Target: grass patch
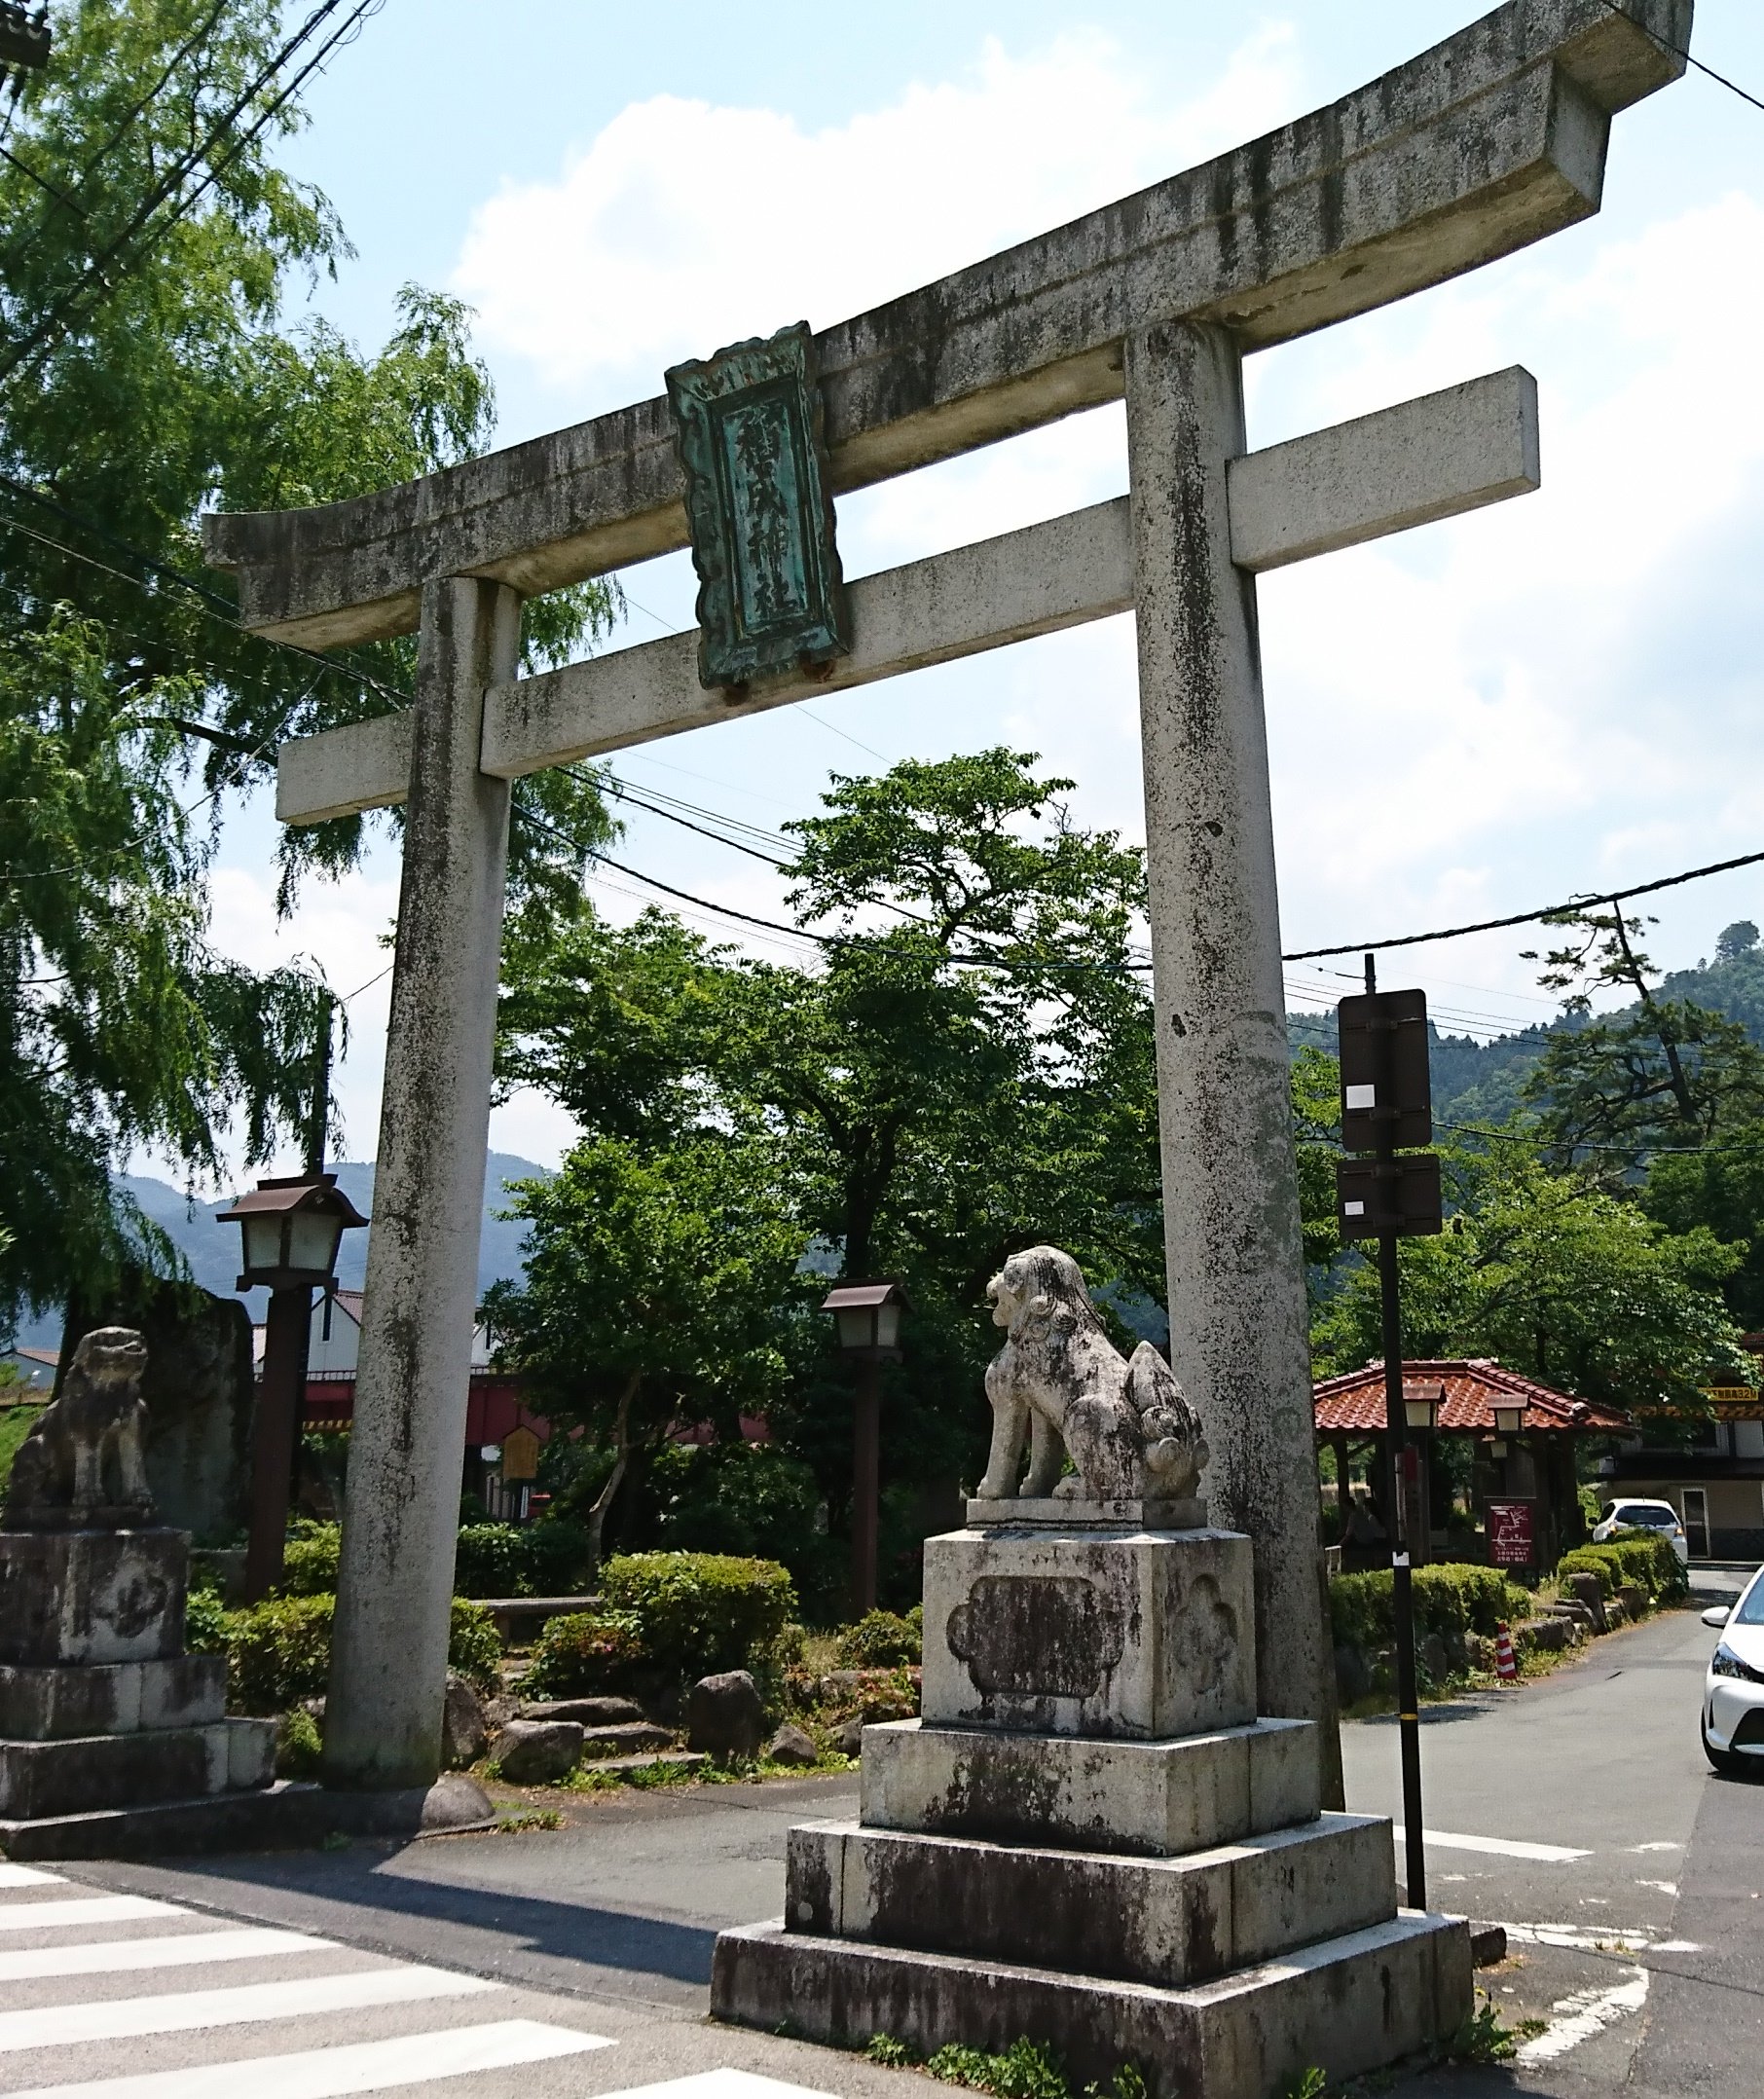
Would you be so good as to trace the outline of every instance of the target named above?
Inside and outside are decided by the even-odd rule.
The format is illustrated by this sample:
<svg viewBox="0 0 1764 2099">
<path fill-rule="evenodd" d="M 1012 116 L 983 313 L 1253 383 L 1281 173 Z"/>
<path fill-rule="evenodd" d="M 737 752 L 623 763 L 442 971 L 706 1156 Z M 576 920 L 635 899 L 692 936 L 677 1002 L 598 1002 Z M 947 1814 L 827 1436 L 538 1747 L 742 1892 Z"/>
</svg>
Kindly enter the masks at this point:
<svg viewBox="0 0 1764 2099">
<path fill-rule="evenodd" d="M 1001 2054 L 956 2043 L 946 2044 L 922 2062 L 910 2044 L 888 2034 L 875 2034 L 863 2051 L 868 2061 L 890 2068 L 920 2068 L 937 2080 L 993 2095 L 993 2099 L 1075 2099 L 1059 2056 L 1049 2047 L 1022 2036 Z M 1131 2063 L 1122 2063 L 1107 2083 L 1094 2082 L 1084 2087 L 1082 2099 L 1147 2099 L 1147 2083 L 1141 2072 Z"/>
<path fill-rule="evenodd" d="M 1526 2018 L 1511 2028 L 1505 2025 L 1490 1996 L 1479 1990 L 1477 1994 L 1481 2001 L 1446 2043 L 1444 2053 L 1449 2060 L 1462 2064 L 1490 2066 L 1508 2062 L 1517 2054 L 1521 2043 L 1546 2031 L 1546 2021 Z"/>
<path fill-rule="evenodd" d="M 512 1834 L 533 1829 L 556 1830 L 566 1826 L 565 1817 L 556 1809 L 524 1810 L 497 1817 L 494 1834 Z"/>
</svg>

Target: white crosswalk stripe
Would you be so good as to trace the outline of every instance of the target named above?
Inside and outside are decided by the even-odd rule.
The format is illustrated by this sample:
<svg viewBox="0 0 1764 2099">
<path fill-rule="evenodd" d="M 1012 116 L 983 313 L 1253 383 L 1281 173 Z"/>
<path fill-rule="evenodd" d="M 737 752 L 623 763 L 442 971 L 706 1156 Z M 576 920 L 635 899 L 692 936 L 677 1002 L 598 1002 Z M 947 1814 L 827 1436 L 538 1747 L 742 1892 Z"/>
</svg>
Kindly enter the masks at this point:
<svg viewBox="0 0 1764 2099">
<path fill-rule="evenodd" d="M 500 1981 L 364 1953 L 312 1933 L 212 1918 L 174 1901 L 92 1891 L 63 1875 L 0 1860 L 0 2090 L 21 2099 L 310 2099 L 425 2086 L 444 2092 L 452 2080 L 506 2070 L 510 2096 L 526 2088 L 522 2068 L 613 2045 L 606 2038 L 559 2022 L 518 2015 L 522 1995 Z M 151 2062 L 174 2066 L 142 2071 L 139 2042 L 156 2036 Z M 37 2080 L 60 2067 L 60 2080 L 22 2090 L 7 2077 Z M 263 2053 L 243 2053 L 228 2031 L 240 2029 Z M 192 1970 L 201 1971 L 203 1988 L 177 1988 Z M 298 2022 L 278 2049 L 277 2022 Z M 418 2029 L 388 2035 L 388 2022 Z"/>
</svg>

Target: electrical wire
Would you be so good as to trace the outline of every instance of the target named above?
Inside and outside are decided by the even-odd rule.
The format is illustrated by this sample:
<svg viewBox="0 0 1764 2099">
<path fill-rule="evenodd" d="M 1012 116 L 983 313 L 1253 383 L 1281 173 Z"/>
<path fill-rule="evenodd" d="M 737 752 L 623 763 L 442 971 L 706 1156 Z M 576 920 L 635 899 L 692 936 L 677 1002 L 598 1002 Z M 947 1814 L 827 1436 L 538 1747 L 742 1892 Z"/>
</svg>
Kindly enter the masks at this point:
<svg viewBox="0 0 1764 2099">
<path fill-rule="evenodd" d="M 1689 66 L 1727 89 L 1755 109 L 1764 111 L 1764 101 L 1730 79 L 1692 55 L 1688 49 L 1675 44 L 1641 21 L 1617 0 L 1604 0 L 1604 5 L 1612 12 L 1641 30 L 1661 49 L 1683 59 Z"/>
<path fill-rule="evenodd" d="M 1683 1145 L 1624 1145 L 1578 1140 L 1553 1139 L 1541 1133 L 1530 1134 L 1457 1123 L 1435 1119 L 1435 1127 L 1501 1142 L 1523 1144 L 1534 1149 L 1564 1148 L 1572 1153 L 1587 1152 L 1635 1157 L 1670 1155 L 1707 1156 L 1712 1154 L 1756 1154 L 1764 1151 L 1764 1139 L 1750 1144 L 1691 1146 Z"/>
</svg>

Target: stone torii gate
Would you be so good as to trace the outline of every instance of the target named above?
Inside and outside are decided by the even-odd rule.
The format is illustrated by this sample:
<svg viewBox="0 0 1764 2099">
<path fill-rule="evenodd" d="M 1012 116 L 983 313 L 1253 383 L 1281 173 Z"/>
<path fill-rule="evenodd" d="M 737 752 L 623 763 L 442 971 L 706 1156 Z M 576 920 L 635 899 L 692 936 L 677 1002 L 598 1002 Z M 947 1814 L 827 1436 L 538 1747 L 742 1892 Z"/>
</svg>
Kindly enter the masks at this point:
<svg viewBox="0 0 1764 2099">
<path fill-rule="evenodd" d="M 242 621 L 254 632 L 320 648 L 420 631 L 415 708 L 288 744 L 279 753 L 277 816 L 294 825 L 405 801 L 405 848 L 326 1751 L 330 1783 L 370 1788 L 426 1785 L 436 1774 L 488 1117 L 511 780 L 520 775 L 1118 613 L 1136 610 L 1172 1361 L 1205 1424 L 1215 1516 L 1255 1540 L 1259 1712 L 1313 1719 L 1333 1753 L 1333 1675 L 1318 1543 L 1313 1430 L 1254 575 L 1537 486 L 1533 384 L 1515 369 L 1254 454 L 1245 451 L 1243 356 L 1441 282 L 1597 212 L 1611 115 L 1680 75 L 1692 0 L 1512 0 L 1341 101 L 1233 151 L 815 337 L 830 493 L 849 492 L 1125 395 L 1131 496 L 851 583 L 848 652 L 827 669 L 717 690 L 700 684 L 692 634 L 517 679 L 521 600 L 686 545 L 684 488 L 668 400 L 655 398 L 384 493 L 305 511 L 206 518 L 208 559 L 238 573 Z"/>
</svg>

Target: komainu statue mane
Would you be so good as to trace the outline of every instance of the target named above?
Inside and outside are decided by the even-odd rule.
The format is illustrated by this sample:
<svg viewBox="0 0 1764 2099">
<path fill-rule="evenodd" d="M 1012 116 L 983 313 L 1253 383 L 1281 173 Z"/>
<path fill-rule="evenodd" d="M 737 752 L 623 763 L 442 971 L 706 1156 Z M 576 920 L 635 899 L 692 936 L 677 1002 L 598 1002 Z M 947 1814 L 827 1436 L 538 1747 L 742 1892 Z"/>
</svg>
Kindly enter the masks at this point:
<svg viewBox="0 0 1764 2099">
<path fill-rule="evenodd" d="M 138 1331 L 112 1326 L 91 1331 L 79 1341 L 58 1396 L 43 1413 L 16 1454 L 0 1528 L 20 1530 L 146 1526 L 154 1522 L 155 1510 L 143 1464 L 147 1411 L 139 1390 L 148 1353 Z"/>
<path fill-rule="evenodd" d="M 987 1370 L 985 1384 L 995 1416 L 989 1464 L 976 1491 L 979 1499 L 1040 1498 L 1054 1494 L 1084 1500 L 1178 1501 L 1194 1496 L 1208 1455 L 1197 1418 L 1167 1363 L 1144 1341 L 1128 1360 L 1110 1342 L 1075 1260 L 1059 1249 L 1040 1245 L 1012 1256 L 987 1287 L 995 1324 L 1007 1329 L 1007 1342 Z M 1026 1435 L 1031 1445 L 1027 1472 L 1018 1480 Z M 1068 1455 L 1075 1474 L 1061 1481 Z"/>
</svg>

